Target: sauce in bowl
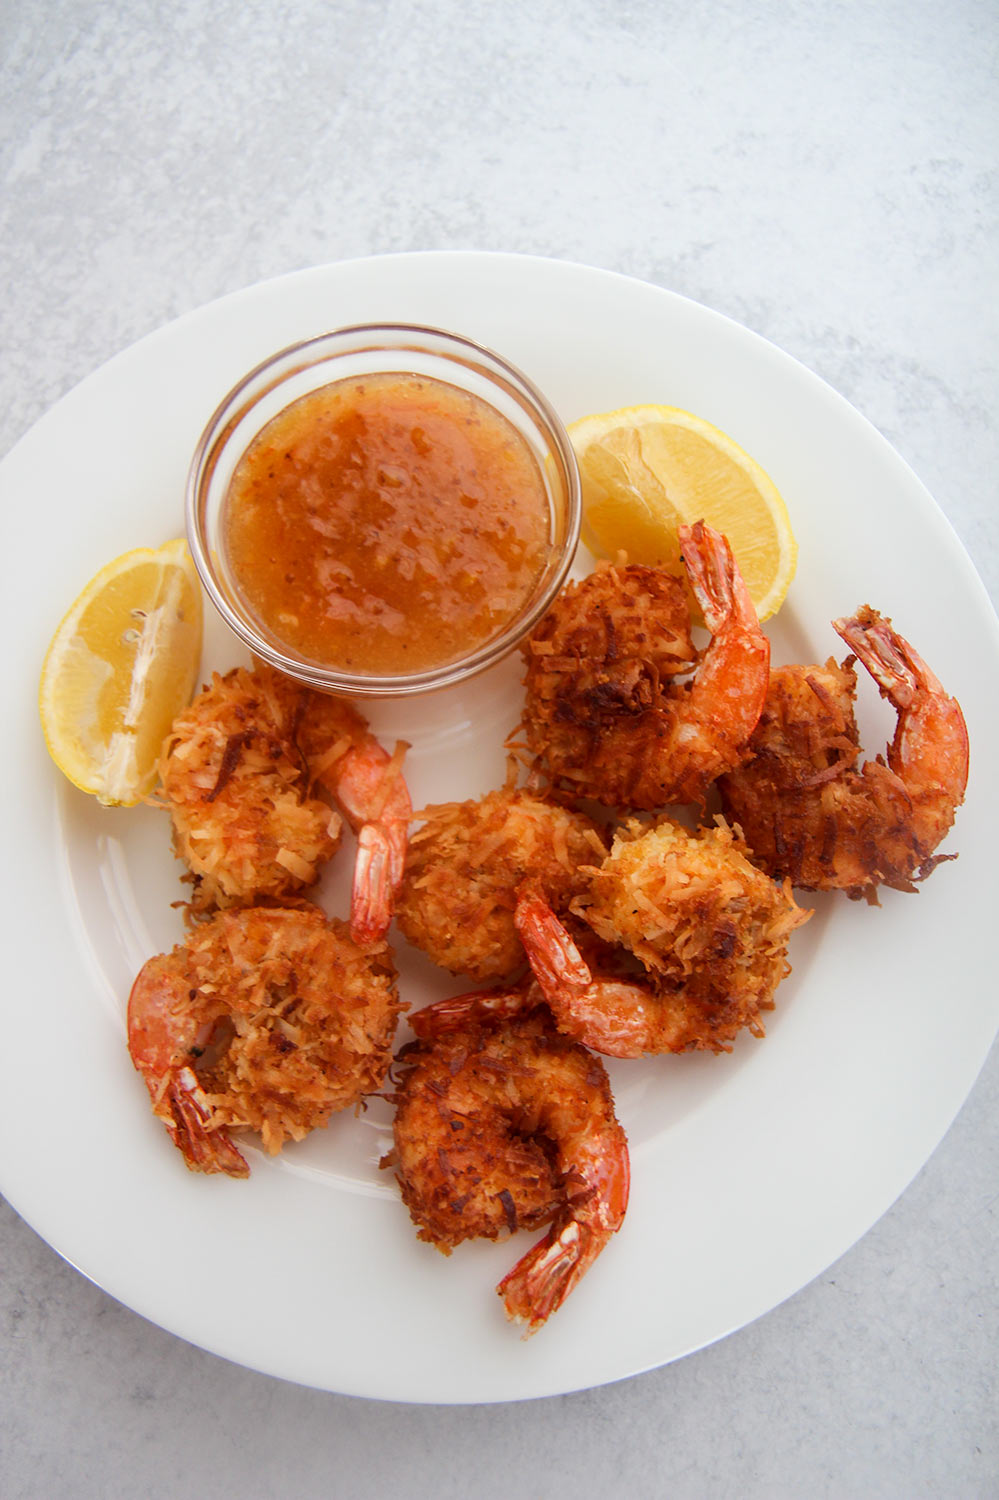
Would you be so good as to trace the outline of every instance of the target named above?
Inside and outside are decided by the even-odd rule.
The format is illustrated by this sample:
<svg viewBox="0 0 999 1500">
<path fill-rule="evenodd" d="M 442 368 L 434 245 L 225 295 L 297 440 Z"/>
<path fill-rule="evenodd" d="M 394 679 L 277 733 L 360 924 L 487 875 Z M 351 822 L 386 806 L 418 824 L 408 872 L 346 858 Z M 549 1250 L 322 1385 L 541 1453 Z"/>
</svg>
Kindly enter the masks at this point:
<svg viewBox="0 0 999 1500">
<path fill-rule="evenodd" d="M 549 607 L 572 565 L 582 514 L 579 474 L 571 442 L 553 406 L 527 376 L 497 353 L 460 334 L 421 324 L 368 323 L 345 326 L 287 345 L 257 364 L 235 383 L 207 421 L 195 448 L 186 481 L 186 534 L 200 579 L 221 620 L 257 658 L 316 690 L 381 697 L 426 693 L 460 683 L 500 662 L 522 641 Z"/>
<path fill-rule="evenodd" d="M 222 539 L 232 577 L 247 606 L 275 639 L 316 663 L 354 673 L 391 674 L 431 669 L 465 655 L 499 634 L 529 599 L 548 560 L 551 543 L 548 493 L 538 462 L 525 440 L 501 413 L 472 393 L 428 376 L 379 372 L 337 381 L 298 399 L 272 419 L 253 440 L 232 474 L 222 513 Z"/>
</svg>

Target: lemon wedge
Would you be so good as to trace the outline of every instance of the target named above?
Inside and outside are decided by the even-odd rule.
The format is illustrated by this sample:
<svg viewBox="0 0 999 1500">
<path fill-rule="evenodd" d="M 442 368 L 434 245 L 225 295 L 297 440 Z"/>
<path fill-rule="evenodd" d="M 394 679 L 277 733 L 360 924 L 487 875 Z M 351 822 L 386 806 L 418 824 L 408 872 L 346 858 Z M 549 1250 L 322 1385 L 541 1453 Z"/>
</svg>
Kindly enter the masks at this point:
<svg viewBox="0 0 999 1500">
<path fill-rule="evenodd" d="M 657 405 L 641 405 L 588 416 L 567 427 L 581 471 L 584 516 L 582 538 L 591 551 L 611 558 L 623 549 L 632 562 L 665 566 L 683 578 L 677 535 L 679 526 L 702 520 L 727 536 L 761 621 L 773 615 L 782 604 L 796 568 L 797 547 L 783 499 L 767 473 L 735 441 L 703 419 L 681 409 Z"/>
<path fill-rule="evenodd" d="M 174 719 L 191 698 L 199 671 L 202 635 L 202 600 L 199 579 L 184 540 L 174 540 L 157 549 L 136 549 L 109 563 L 88 583 L 61 622 L 48 649 L 41 674 L 39 708 L 46 745 L 57 766 L 79 788 L 108 805 L 134 805 L 154 787 L 159 751 Z"/>
</svg>

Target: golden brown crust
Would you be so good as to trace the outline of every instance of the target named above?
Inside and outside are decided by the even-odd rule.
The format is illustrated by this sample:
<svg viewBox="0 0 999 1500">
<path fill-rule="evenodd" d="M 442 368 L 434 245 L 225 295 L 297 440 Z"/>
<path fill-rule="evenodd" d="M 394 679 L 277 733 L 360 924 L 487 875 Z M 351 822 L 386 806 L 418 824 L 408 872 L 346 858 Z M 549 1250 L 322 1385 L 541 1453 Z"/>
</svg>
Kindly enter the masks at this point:
<svg viewBox="0 0 999 1500">
<path fill-rule="evenodd" d="M 750 759 L 740 768 L 719 780 L 719 790 L 726 815 L 741 827 L 755 862 L 777 879 L 786 879 L 804 889 L 841 889 L 876 902 L 879 884 L 909 892 L 940 860 L 930 857 L 952 823 L 955 801 L 942 784 L 919 787 L 908 783 L 880 758 L 858 765 L 860 750 L 854 707 L 857 676 L 850 656 L 839 667 L 831 657 L 824 665 L 793 665 L 774 670 L 761 719 L 750 741 Z"/>
<path fill-rule="evenodd" d="M 618 831 L 610 856 L 592 874 L 588 893 L 574 901 L 573 908 L 606 943 L 617 943 L 641 965 L 648 997 L 643 1007 L 647 1032 L 645 1051 L 727 1050 L 743 1028 L 760 1037 L 764 1034 L 763 1013 L 773 1008 L 775 988 L 790 971 L 786 950 L 791 933 L 811 916 L 796 905 L 788 888 L 777 884 L 750 862 L 744 841 L 724 824 L 690 832 L 667 818 L 650 827 L 635 822 Z"/>
<path fill-rule="evenodd" d="M 400 1009 L 390 952 L 383 943 L 362 949 L 351 940 L 346 925 L 304 905 L 291 909 L 256 907 L 221 911 L 197 927 L 185 942 L 147 964 L 142 983 L 166 991 L 167 1031 L 179 1041 L 169 1069 L 192 1066 L 213 1112 L 211 1128 L 238 1127 L 257 1131 L 270 1152 L 328 1122 L 331 1114 L 355 1104 L 380 1087 L 386 1076 Z"/>
<path fill-rule="evenodd" d="M 187 863 L 194 877 L 193 908 L 202 911 L 268 897 L 278 899 L 310 887 L 341 842 L 342 821 L 327 802 L 314 795 L 315 762 L 336 740 L 338 729 L 320 696 L 263 666 L 255 671 L 239 668 L 213 678 L 174 723 L 160 758 L 161 795 L 172 816 L 175 853 Z M 354 715 L 346 704 L 336 709 Z"/>
<path fill-rule="evenodd" d="M 513 920 L 518 887 L 528 877 L 541 886 L 553 906 L 562 912 L 579 887 L 579 867 L 602 857 L 605 847 L 602 833 L 590 819 L 527 790 L 508 787 L 478 799 L 426 808 L 423 826 L 411 836 L 404 882 L 396 906 L 396 920 L 407 939 L 447 970 L 481 980 L 511 978 L 524 964 L 524 954 Z"/>
<path fill-rule="evenodd" d="M 532 1228 L 552 1220 L 573 1190 L 572 1154 L 594 1139 L 613 1142 L 614 1153 L 627 1151 L 624 1135 L 616 1121 L 609 1082 L 603 1064 L 584 1048 L 558 1035 L 543 1007 L 516 1020 L 466 1026 L 408 1046 L 401 1052 L 394 1133 L 400 1190 L 420 1235 L 446 1254 L 467 1238 L 500 1239 L 518 1228 Z"/>
<path fill-rule="evenodd" d="M 524 648 L 526 699 L 523 725 L 529 749 L 541 758 L 552 776 L 575 794 L 593 798 L 608 805 L 650 809 L 663 805 L 668 787 L 662 776 L 662 751 L 677 715 L 677 701 L 670 679 L 691 669 L 698 657 L 691 638 L 688 594 L 677 577 L 661 569 L 627 565 L 603 568 L 563 590 Z"/>
</svg>

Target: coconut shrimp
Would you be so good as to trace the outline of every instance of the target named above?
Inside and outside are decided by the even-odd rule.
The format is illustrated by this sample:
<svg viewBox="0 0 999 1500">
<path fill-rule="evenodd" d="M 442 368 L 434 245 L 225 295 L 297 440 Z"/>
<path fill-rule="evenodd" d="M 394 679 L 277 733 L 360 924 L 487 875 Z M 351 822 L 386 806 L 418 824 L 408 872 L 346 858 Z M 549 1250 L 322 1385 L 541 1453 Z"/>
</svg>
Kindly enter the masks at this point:
<svg viewBox="0 0 999 1500">
<path fill-rule="evenodd" d="M 495 1015 L 474 996 L 464 996 L 457 1016 L 448 1002 L 428 1007 L 411 1017 L 419 1039 L 402 1049 L 394 1134 L 400 1190 L 420 1236 L 447 1254 L 468 1238 L 496 1239 L 522 1228 L 533 1229 L 550 1221 L 549 1233 L 523 1256 L 497 1287 L 509 1318 L 525 1325 L 525 1336 L 536 1331 L 563 1302 L 623 1222 L 630 1190 L 627 1139 L 615 1115 L 609 1082 L 601 1060 L 556 1032 L 547 1011 L 527 989 L 509 992 L 511 1002 L 503 1014 Z"/>
<path fill-rule="evenodd" d="M 631 567 L 606 570 L 564 590 L 528 641 L 524 727 L 528 746 L 560 785 L 611 806 L 650 811 L 679 802 L 703 804 L 708 787 L 723 772 L 739 764 L 766 695 L 770 648 L 726 538 L 700 522 L 680 529 L 681 552 L 691 587 L 712 637 L 687 683 L 669 680 L 697 660 L 690 639 L 688 610 L 682 584 L 665 571 Z"/>
<path fill-rule="evenodd" d="M 160 759 L 161 798 L 171 813 L 175 852 L 188 863 L 195 880 L 193 907 L 197 912 L 264 899 L 280 900 L 312 886 L 341 841 L 342 819 L 315 791 L 328 790 L 359 837 L 350 915 L 354 934 L 360 941 L 377 941 L 387 930 L 396 889 L 402 877 L 411 807 L 401 768 L 403 746 L 390 756 L 374 738 L 362 716 L 345 700 L 316 692 L 263 665 L 216 675 L 173 724 Z"/>
<path fill-rule="evenodd" d="M 832 622 L 853 653 L 839 667 L 832 658 L 823 666 L 790 666 L 774 671 L 763 714 L 751 741 L 752 759 L 718 783 L 726 813 L 740 824 L 757 863 L 773 875 L 808 889 L 840 889 L 876 904 L 879 884 L 910 893 L 940 862 L 955 856 L 935 854 L 963 799 L 968 775 L 968 736 L 961 709 L 916 652 L 878 612 L 866 606 L 851 617 Z M 861 751 L 854 711 L 857 658 L 898 713 L 897 728 L 885 757 L 857 765 Z"/>
<path fill-rule="evenodd" d="M 510 978 L 525 964 L 525 955 L 513 921 L 518 887 L 529 874 L 557 911 L 564 913 L 579 887 L 579 867 L 600 859 L 607 852 L 602 833 L 590 819 L 524 788 L 515 789 L 512 774 L 505 787 L 477 799 L 429 807 L 417 815 L 426 821 L 411 837 L 405 876 L 396 905 L 396 917 L 402 933 L 443 968 L 482 980 Z"/>
<path fill-rule="evenodd" d="M 667 818 L 648 828 L 634 821 L 618 832 L 607 860 L 591 872 L 589 891 L 572 906 L 605 942 L 617 944 L 631 962 L 631 975 L 595 972 L 546 902 L 528 889 L 522 895 L 515 918 L 535 976 L 562 1032 L 602 1053 L 623 1058 L 689 1050 L 728 1051 L 743 1028 L 758 1037 L 764 1036 L 763 1013 L 774 1008 L 774 991 L 791 970 L 787 957 L 789 935 L 812 915 L 797 906 L 790 893 L 750 863 L 745 843 L 723 823 L 691 833 Z"/>
<path fill-rule="evenodd" d="M 259 907 L 223 910 L 204 922 L 169 953 L 150 958 L 137 976 L 128 1002 L 128 1050 L 149 1091 L 153 1108 L 191 1170 L 245 1177 L 250 1171 L 229 1130 L 255 1130 L 270 1153 L 327 1123 L 332 1113 L 356 1104 L 381 1086 L 387 1072 L 400 1008 L 389 950 L 383 945 L 357 946 L 344 924 L 303 903 L 294 909 Z"/>
</svg>

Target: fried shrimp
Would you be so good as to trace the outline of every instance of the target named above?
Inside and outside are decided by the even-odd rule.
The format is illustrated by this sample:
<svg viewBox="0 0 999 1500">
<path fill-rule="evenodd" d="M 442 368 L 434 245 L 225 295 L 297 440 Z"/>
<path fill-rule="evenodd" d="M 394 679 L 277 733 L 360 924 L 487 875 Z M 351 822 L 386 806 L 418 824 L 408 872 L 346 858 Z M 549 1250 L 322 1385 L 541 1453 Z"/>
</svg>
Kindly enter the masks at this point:
<svg viewBox="0 0 999 1500">
<path fill-rule="evenodd" d="M 400 1008 L 389 950 L 383 943 L 361 948 L 351 939 L 345 925 L 304 904 L 294 909 L 256 907 L 221 911 L 197 927 L 184 943 L 147 961 L 134 982 L 128 1005 L 128 1043 L 132 1061 L 146 1083 L 154 1108 L 191 1170 L 245 1177 L 249 1166 L 228 1135 L 231 1128 L 258 1132 L 268 1152 L 278 1152 L 287 1139 L 298 1140 L 381 1086 L 387 1071 Z"/>
<path fill-rule="evenodd" d="M 563 591 L 526 644 L 526 702 L 523 723 L 528 746 L 560 786 L 611 806 L 650 811 L 678 803 L 703 803 L 708 787 L 723 772 L 739 764 L 765 698 L 770 648 L 726 538 L 700 522 L 680 529 L 681 551 L 692 589 L 712 636 L 691 679 L 683 684 L 669 680 L 695 661 L 683 586 L 666 572 L 632 566 L 607 570 Z"/>
<path fill-rule="evenodd" d="M 551 1221 L 548 1234 L 525 1255 L 497 1286 L 508 1316 L 533 1334 L 562 1303 L 623 1222 L 629 1192 L 629 1162 L 626 1138 L 616 1118 L 609 1083 L 601 1060 L 557 1033 L 546 1010 L 526 991 L 511 991 L 507 1014 L 494 1015 L 473 996 L 463 997 L 456 1013 L 452 1001 L 430 1006 L 411 1017 L 419 1040 L 402 1049 L 394 1135 L 399 1187 L 420 1236 L 446 1254 L 468 1238 L 498 1239 L 520 1228 L 532 1229 Z"/>
<path fill-rule="evenodd" d="M 358 835 L 351 919 L 355 936 L 362 941 L 378 939 L 387 930 L 395 891 L 402 876 L 411 808 L 401 770 L 402 746 L 391 757 L 374 738 L 362 716 L 346 701 L 305 688 L 269 667 L 217 674 L 173 725 L 160 759 L 161 798 L 171 813 L 175 852 L 190 866 L 195 882 L 192 906 L 196 911 L 245 904 L 261 897 L 280 900 L 311 886 L 341 841 L 342 819 L 315 791 L 329 791 Z"/>
<path fill-rule="evenodd" d="M 525 964 L 525 955 L 513 921 L 518 887 L 530 874 L 556 911 L 564 912 L 579 887 L 579 867 L 602 858 L 606 850 L 601 832 L 590 819 L 526 789 L 516 789 L 510 779 L 505 787 L 475 800 L 431 806 L 418 815 L 426 820 L 411 837 L 404 880 L 396 905 L 396 919 L 405 937 L 445 969 L 481 980 L 510 978 Z"/>
<path fill-rule="evenodd" d="M 853 617 L 832 622 L 853 653 L 839 668 L 831 658 L 824 666 L 790 666 L 775 670 L 747 763 L 721 780 L 719 788 L 727 814 L 741 825 L 756 862 L 773 875 L 808 889 L 839 889 L 876 903 L 878 885 L 911 892 L 940 862 L 955 856 L 935 854 L 963 799 L 968 775 L 968 738 L 962 711 L 915 651 L 876 611 L 864 606 Z M 854 711 L 857 657 L 898 713 L 896 732 L 884 758 L 857 765 L 861 751 Z"/>
<path fill-rule="evenodd" d="M 750 863 L 745 844 L 724 824 L 692 833 L 666 818 L 647 829 L 635 822 L 620 830 L 605 862 L 591 872 L 589 892 L 571 905 L 606 943 L 615 943 L 632 959 L 632 977 L 595 973 L 545 901 L 527 889 L 518 906 L 516 921 L 535 975 L 561 1031 L 605 1054 L 626 1058 L 696 1049 L 727 1052 L 742 1029 L 763 1036 L 763 1013 L 773 1008 L 775 988 L 790 971 L 787 955 L 789 935 L 812 914 L 797 907 L 790 893 Z"/>
</svg>

